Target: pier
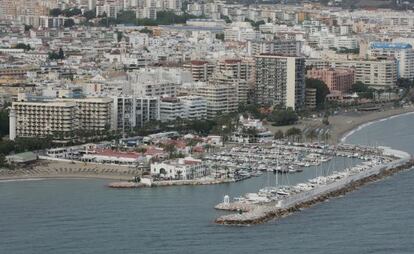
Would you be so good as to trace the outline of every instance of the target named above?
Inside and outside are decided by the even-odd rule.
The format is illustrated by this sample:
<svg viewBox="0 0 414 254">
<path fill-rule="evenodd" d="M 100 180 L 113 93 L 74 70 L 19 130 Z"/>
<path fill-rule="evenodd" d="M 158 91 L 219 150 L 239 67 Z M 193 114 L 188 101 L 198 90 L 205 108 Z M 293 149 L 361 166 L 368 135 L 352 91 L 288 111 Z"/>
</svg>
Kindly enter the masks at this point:
<svg viewBox="0 0 414 254">
<path fill-rule="evenodd" d="M 282 197 L 274 195 L 270 202 L 245 200 L 230 202 L 224 202 L 215 206 L 216 210 L 237 211 L 237 213 L 225 215 L 221 216 L 214 221 L 218 224 L 229 225 L 250 225 L 263 223 L 272 219 L 278 219 L 312 206 L 331 198 L 341 196 L 362 186 L 370 182 L 376 181 L 406 169 L 413 167 L 414 162 L 411 156 L 407 153 L 387 148 L 383 148 L 383 159 L 393 159 L 384 163 L 375 164 L 369 167 L 356 167 L 360 170 L 351 169 L 347 174 L 340 178 L 336 176 L 333 181 L 314 185 L 309 189 L 292 193 Z M 259 192 L 257 200 L 263 200 L 264 196 Z"/>
</svg>

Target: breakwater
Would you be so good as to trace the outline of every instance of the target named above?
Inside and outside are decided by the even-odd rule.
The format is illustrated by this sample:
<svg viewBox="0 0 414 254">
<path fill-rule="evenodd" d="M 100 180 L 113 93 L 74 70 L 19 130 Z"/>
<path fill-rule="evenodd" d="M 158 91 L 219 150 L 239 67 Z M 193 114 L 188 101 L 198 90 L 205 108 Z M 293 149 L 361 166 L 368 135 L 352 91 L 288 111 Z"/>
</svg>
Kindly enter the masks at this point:
<svg viewBox="0 0 414 254">
<path fill-rule="evenodd" d="M 319 186 L 311 190 L 292 195 L 280 200 L 274 202 L 262 204 L 247 204 L 242 202 L 224 203 L 218 204 L 215 208 L 221 210 L 236 211 L 239 212 L 235 214 L 223 215 L 214 221 L 219 224 L 230 225 L 243 225 L 260 224 L 272 219 L 280 218 L 322 202 L 330 198 L 341 196 L 362 186 L 370 182 L 376 181 L 388 176 L 392 175 L 402 170 L 413 168 L 414 162 L 410 156 L 403 152 L 389 149 L 384 152 L 393 155 L 398 159 L 382 165 L 378 165 L 358 173 L 328 184 Z"/>
</svg>

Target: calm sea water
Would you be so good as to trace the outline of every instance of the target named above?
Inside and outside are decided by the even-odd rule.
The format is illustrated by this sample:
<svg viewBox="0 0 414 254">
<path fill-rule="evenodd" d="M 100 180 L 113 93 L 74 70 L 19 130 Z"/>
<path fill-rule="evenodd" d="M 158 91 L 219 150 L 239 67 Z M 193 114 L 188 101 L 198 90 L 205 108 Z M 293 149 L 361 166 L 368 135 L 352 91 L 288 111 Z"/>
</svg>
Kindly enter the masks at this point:
<svg viewBox="0 0 414 254">
<path fill-rule="evenodd" d="M 175 187 L 129 190 L 113 190 L 105 187 L 106 181 L 96 180 L 61 180 L 10 182 L 0 182 L 0 253 L 54 253 L 217 253 L 401 253 L 414 253 L 414 171 L 404 172 L 382 181 L 373 183 L 343 197 L 331 200 L 283 219 L 260 225 L 248 227 L 231 227 L 215 225 L 213 221 L 220 213 L 214 210 L 213 206 L 220 201 L 225 194 L 236 196 L 266 186 L 267 176 L 251 179 L 236 184 L 190 187 Z M 354 143 L 367 143 L 392 146 L 414 153 L 414 115 L 400 117 L 374 124 L 353 134 L 347 141 Z M 310 169 L 301 174 L 289 176 L 292 183 L 314 176 L 316 169 Z M 336 160 L 335 167 L 349 166 L 350 161 Z"/>
</svg>

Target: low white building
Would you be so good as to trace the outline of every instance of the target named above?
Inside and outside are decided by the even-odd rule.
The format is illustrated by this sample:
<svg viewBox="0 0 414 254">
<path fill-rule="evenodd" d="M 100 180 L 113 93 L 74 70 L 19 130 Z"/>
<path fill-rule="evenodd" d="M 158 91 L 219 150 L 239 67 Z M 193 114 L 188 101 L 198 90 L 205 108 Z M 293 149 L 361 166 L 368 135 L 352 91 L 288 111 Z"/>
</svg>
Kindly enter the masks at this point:
<svg viewBox="0 0 414 254">
<path fill-rule="evenodd" d="M 188 180 L 200 178 L 209 175 L 208 169 L 201 160 L 196 159 L 189 157 L 185 158 L 181 158 L 176 160 L 172 160 L 156 163 L 151 164 L 151 175 L 158 175 L 161 177 L 170 179 L 175 180 Z"/>
</svg>

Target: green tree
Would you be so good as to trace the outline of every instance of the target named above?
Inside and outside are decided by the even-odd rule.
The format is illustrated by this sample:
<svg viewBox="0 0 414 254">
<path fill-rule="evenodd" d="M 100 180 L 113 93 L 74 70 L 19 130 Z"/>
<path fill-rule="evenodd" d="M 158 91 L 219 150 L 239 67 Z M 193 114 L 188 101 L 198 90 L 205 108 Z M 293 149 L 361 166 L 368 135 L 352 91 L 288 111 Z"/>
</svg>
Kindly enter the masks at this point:
<svg viewBox="0 0 414 254">
<path fill-rule="evenodd" d="M 316 79 L 306 79 L 305 84 L 306 84 L 306 88 L 311 88 L 316 89 L 316 105 L 319 110 L 325 106 L 326 97 L 329 93 L 330 92 L 328 87 L 327 86 L 323 81 Z"/>
<path fill-rule="evenodd" d="M 311 142 L 316 138 L 318 137 L 318 134 L 315 129 L 314 129 L 310 130 L 310 131 L 306 133 L 306 137 L 311 140 Z"/>
<path fill-rule="evenodd" d="M 4 136 L 9 134 L 9 117 L 8 115 L 9 113 L 7 109 L 1 109 L 0 112 L 0 138 Z"/>
<path fill-rule="evenodd" d="M 372 99 L 374 95 L 374 92 L 375 90 L 371 88 L 367 85 L 359 81 L 352 85 L 352 92 L 353 92 L 357 93 L 359 97 L 363 98 Z"/>
<path fill-rule="evenodd" d="M 284 138 L 284 134 L 283 131 L 279 130 L 274 134 L 274 138 L 275 140 L 282 139 Z"/>
<path fill-rule="evenodd" d="M 144 28 L 139 31 L 141 33 L 151 34 L 152 36 L 153 32 L 152 30 L 147 28 L 147 27 Z"/>
<path fill-rule="evenodd" d="M 224 33 L 216 33 L 215 38 L 219 40 L 224 41 L 225 39 Z"/>
<path fill-rule="evenodd" d="M 222 15 L 222 19 L 224 19 L 224 20 L 227 24 L 232 23 L 231 19 L 229 17 L 224 15 L 223 17 Z"/>
<path fill-rule="evenodd" d="M 168 153 L 170 158 L 173 156 L 173 155 L 177 150 L 174 144 L 168 144 L 164 146 L 164 150 Z"/>
<path fill-rule="evenodd" d="M 96 18 L 96 11 L 94 10 L 87 10 L 89 11 L 85 11 L 83 15 L 87 20 L 90 20 Z"/>
<path fill-rule="evenodd" d="M 367 85 L 362 82 L 358 81 L 359 82 L 354 83 L 351 88 L 352 92 L 361 93 L 368 92 L 369 90 L 369 89 L 368 85 Z"/>
<path fill-rule="evenodd" d="M 67 8 L 69 9 L 65 9 L 62 11 L 62 15 L 67 16 L 65 17 L 70 17 L 77 16 L 82 14 L 82 11 L 80 9 L 76 8 Z"/>
<path fill-rule="evenodd" d="M 66 19 L 64 22 L 64 27 L 73 27 L 75 24 L 74 20 L 72 19 Z"/>
<path fill-rule="evenodd" d="M 55 9 L 51 9 L 49 12 L 49 15 L 55 17 L 57 17 L 62 14 L 62 10 L 58 8 L 53 8 Z"/>
<path fill-rule="evenodd" d="M 398 87 L 407 88 L 408 88 L 412 87 L 414 83 L 410 79 L 404 78 L 400 78 L 396 81 L 398 82 L 396 83 Z"/>
<path fill-rule="evenodd" d="M 29 44 L 19 43 L 14 47 L 17 49 L 25 49 L 23 50 L 27 51 L 31 50 L 31 46 Z"/>
<path fill-rule="evenodd" d="M 281 126 L 294 124 L 298 121 L 298 117 L 296 113 L 290 108 L 289 108 L 285 110 L 277 110 L 273 111 L 271 115 L 269 116 L 268 120 L 272 122 L 274 126 Z"/>
<path fill-rule="evenodd" d="M 299 140 L 302 134 L 302 133 L 301 129 L 294 127 L 291 128 L 286 131 L 286 137 L 293 138 L 295 140 Z"/>
<path fill-rule="evenodd" d="M 24 31 L 26 32 L 30 31 L 33 27 L 32 25 L 26 25 L 25 23 L 24 27 Z"/>
<path fill-rule="evenodd" d="M 117 42 L 120 42 L 121 41 L 123 37 L 123 33 L 120 31 L 116 31 Z"/>
</svg>

